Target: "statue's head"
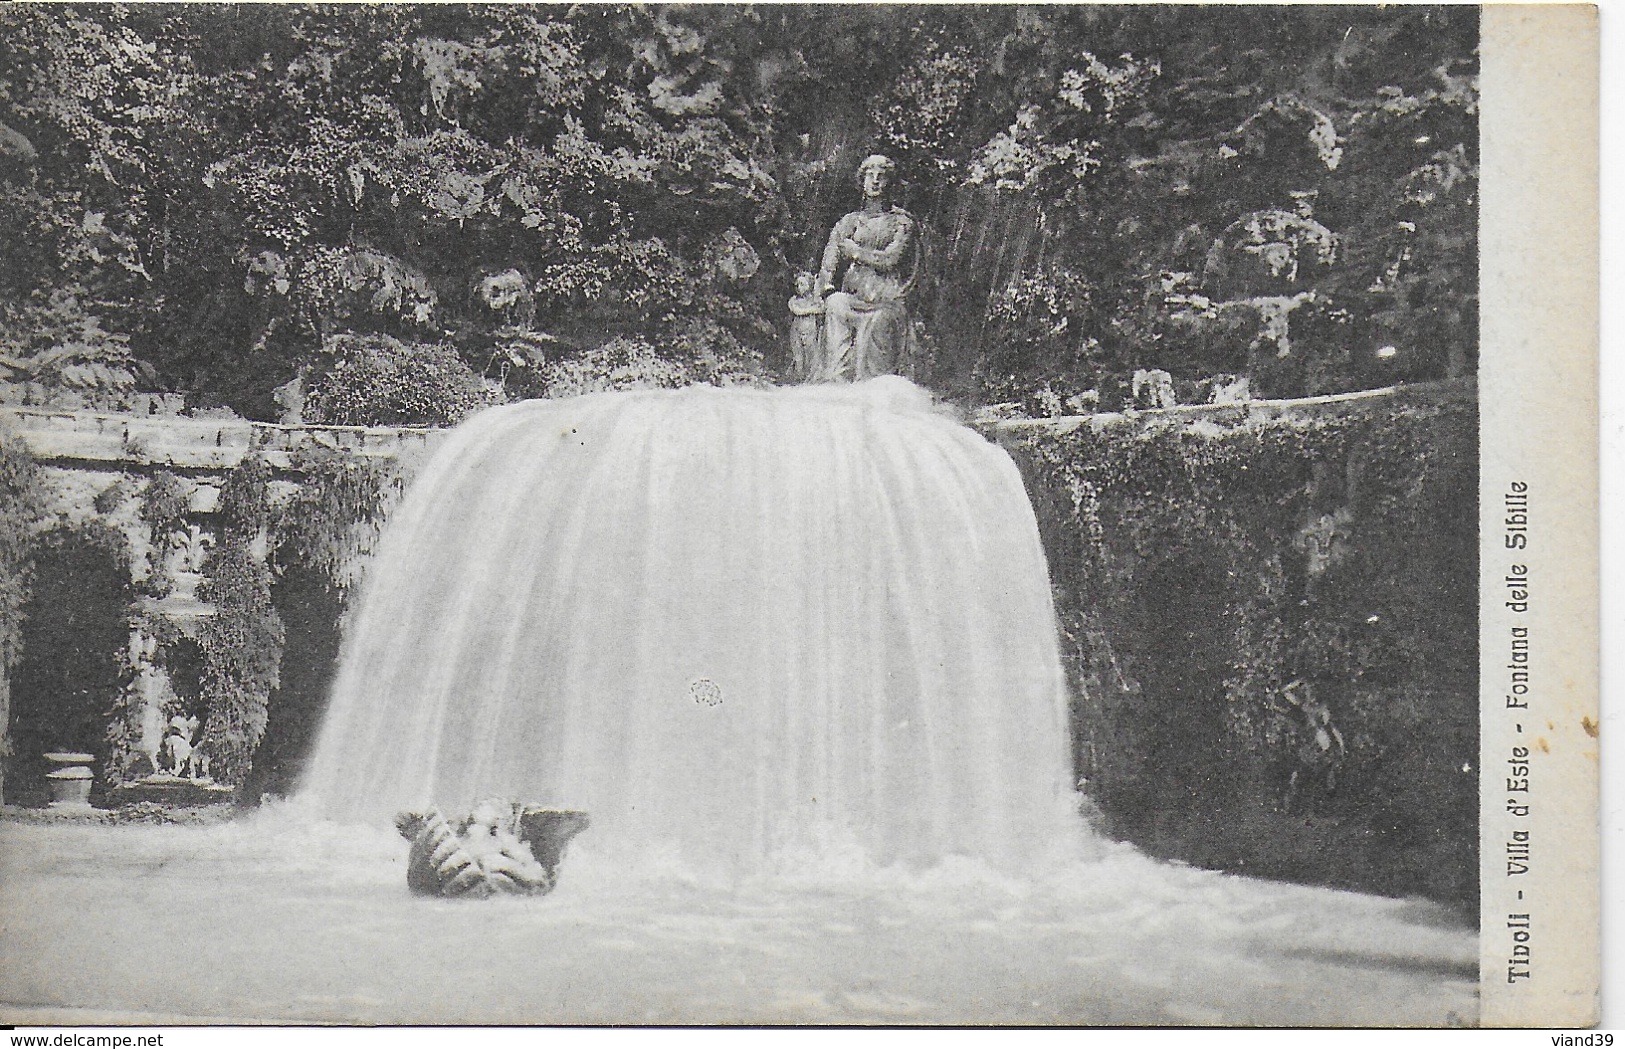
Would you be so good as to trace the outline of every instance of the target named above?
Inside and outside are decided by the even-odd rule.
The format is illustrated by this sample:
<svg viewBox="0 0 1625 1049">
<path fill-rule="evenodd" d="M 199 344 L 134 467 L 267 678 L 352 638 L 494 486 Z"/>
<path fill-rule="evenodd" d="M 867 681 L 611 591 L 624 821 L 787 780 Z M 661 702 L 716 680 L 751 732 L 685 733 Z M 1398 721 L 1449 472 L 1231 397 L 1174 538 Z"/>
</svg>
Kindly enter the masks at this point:
<svg viewBox="0 0 1625 1049">
<path fill-rule="evenodd" d="M 895 163 L 889 158 L 880 154 L 873 154 L 864 159 L 858 167 L 859 182 L 866 197 L 878 197 L 884 194 L 890 183 L 895 170 Z"/>
</svg>

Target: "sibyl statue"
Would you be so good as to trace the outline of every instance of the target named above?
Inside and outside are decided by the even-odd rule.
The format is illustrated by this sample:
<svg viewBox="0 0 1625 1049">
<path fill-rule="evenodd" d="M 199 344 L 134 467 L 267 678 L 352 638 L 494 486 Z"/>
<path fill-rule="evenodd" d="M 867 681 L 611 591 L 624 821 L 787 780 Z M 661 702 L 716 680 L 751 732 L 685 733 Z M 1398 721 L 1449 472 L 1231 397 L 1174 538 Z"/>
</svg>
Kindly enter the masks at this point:
<svg viewBox="0 0 1625 1049">
<path fill-rule="evenodd" d="M 864 197 L 864 207 L 841 218 L 832 229 L 815 286 L 824 299 L 823 352 L 807 377 L 812 381 L 861 380 L 903 370 L 909 362 L 912 331 L 905 300 L 919 266 L 919 238 L 914 217 L 885 199 L 894 173 L 894 163 L 883 155 L 870 155 L 859 166 L 859 178 Z"/>
</svg>

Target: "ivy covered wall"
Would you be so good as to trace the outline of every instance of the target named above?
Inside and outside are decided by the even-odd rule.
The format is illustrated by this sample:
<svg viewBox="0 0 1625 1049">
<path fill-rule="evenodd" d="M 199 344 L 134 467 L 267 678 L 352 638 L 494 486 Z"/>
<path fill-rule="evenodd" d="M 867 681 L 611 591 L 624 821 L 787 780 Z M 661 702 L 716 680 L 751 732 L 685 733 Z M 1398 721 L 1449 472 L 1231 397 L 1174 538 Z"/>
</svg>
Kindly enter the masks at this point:
<svg viewBox="0 0 1625 1049">
<path fill-rule="evenodd" d="M 1419 386 L 1365 398 L 1169 411 L 1000 427 L 1000 437 L 1024 467 L 1048 553 L 1074 698 L 1074 737 L 1078 775 L 1107 831 L 1162 856 L 1233 871 L 1472 904 L 1477 894 L 1477 539 L 1476 400 L 1470 382 Z"/>
</svg>

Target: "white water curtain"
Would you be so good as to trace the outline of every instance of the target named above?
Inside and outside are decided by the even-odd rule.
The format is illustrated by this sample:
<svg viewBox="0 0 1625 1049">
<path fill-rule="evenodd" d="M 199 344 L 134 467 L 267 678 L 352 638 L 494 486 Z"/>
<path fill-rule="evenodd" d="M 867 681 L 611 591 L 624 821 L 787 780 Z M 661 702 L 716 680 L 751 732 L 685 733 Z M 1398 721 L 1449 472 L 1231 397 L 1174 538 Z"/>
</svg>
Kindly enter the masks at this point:
<svg viewBox="0 0 1625 1049">
<path fill-rule="evenodd" d="M 876 865 L 924 866 L 961 854 L 1013 871 L 1069 855 L 1082 835 L 1071 786 L 1064 690 L 1045 560 L 1020 476 L 1005 452 L 932 408 L 928 394 L 891 376 L 855 386 L 772 390 L 694 388 L 527 402 L 490 410 L 457 429 L 390 519 L 355 618 L 305 788 L 331 817 L 379 819 L 431 804 L 462 811 L 486 795 L 588 811 L 594 821 L 581 846 L 634 861 L 653 850 L 676 850 L 693 864 L 747 874 L 839 853 Z"/>
</svg>

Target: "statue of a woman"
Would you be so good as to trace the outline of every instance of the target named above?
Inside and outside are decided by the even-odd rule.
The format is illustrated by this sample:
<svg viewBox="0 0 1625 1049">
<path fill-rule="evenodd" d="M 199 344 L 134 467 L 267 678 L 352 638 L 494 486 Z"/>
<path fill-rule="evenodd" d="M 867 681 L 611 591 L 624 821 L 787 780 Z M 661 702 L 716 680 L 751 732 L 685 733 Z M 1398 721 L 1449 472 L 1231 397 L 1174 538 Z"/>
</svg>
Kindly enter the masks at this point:
<svg viewBox="0 0 1625 1049">
<path fill-rule="evenodd" d="M 894 168 L 892 160 L 874 154 L 863 161 L 858 170 L 865 201 L 863 208 L 842 217 L 832 230 L 823 257 L 817 288 L 825 296 L 824 357 L 812 378 L 823 381 L 858 380 L 897 372 L 907 364 L 911 329 L 905 299 L 918 267 L 918 238 L 915 221 L 905 210 L 885 202 Z"/>
</svg>

